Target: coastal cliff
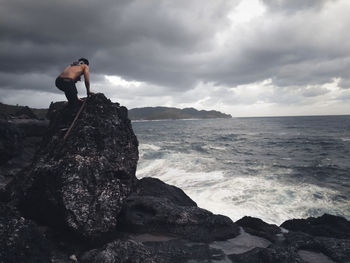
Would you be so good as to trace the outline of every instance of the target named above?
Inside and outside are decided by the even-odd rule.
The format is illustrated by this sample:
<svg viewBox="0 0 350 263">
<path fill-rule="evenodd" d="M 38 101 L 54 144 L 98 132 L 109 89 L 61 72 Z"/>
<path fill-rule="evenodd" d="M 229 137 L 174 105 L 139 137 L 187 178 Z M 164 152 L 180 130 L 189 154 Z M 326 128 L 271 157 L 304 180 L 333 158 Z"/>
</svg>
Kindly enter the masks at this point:
<svg viewBox="0 0 350 263">
<path fill-rule="evenodd" d="M 290 220 L 279 226 L 268 224 L 257 218 L 245 217 L 235 222 L 223 215 L 216 215 L 200 207 L 180 189 L 153 178 L 137 179 L 135 175 L 138 159 L 138 142 L 131 125 L 126 108 L 110 101 L 102 94 L 95 94 L 87 100 L 85 108 L 66 140 L 62 140 L 79 108 L 67 108 L 63 103 L 51 104 L 48 114 L 50 121 L 49 125 L 36 121 L 2 120 L 0 129 L 1 137 L 1 172 L 2 188 L 0 194 L 0 262 L 141 262 L 350 262 L 350 222 L 341 217 L 327 215 L 317 218 Z"/>
<path fill-rule="evenodd" d="M 231 115 L 212 110 L 210 111 L 200 110 L 200 111 L 193 108 L 187 108 L 181 109 L 170 107 L 145 107 L 143 108 L 136 108 L 129 110 L 129 118 L 132 120 L 166 120 L 173 119 L 171 120 L 184 119 L 200 119 L 221 118 L 232 118 Z"/>
</svg>

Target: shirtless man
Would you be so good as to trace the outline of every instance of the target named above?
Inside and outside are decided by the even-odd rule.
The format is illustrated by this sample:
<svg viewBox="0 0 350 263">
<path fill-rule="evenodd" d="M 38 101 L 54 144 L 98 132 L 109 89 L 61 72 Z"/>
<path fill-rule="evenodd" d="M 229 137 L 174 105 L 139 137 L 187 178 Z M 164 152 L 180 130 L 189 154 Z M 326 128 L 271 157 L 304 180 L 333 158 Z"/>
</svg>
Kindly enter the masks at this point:
<svg viewBox="0 0 350 263">
<path fill-rule="evenodd" d="M 81 76 L 84 75 L 84 80 L 87 92 L 87 96 L 94 94 L 90 90 L 89 67 L 89 61 L 84 58 L 80 58 L 79 60 L 66 67 L 64 71 L 58 76 L 55 82 L 57 88 L 65 92 L 65 94 L 68 100 L 68 104 L 72 106 L 80 104 L 81 100 L 77 95 L 77 90 L 75 84 L 76 82 L 81 80 Z"/>
</svg>

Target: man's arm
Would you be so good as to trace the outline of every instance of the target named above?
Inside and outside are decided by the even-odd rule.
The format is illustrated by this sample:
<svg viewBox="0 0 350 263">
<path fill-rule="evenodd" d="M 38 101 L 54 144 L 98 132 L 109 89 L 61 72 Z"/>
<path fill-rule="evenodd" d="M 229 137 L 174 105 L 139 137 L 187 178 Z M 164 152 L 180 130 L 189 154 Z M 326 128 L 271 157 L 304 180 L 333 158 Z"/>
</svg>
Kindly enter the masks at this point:
<svg viewBox="0 0 350 263">
<path fill-rule="evenodd" d="M 87 92 L 88 97 L 91 93 L 92 94 L 90 90 L 90 84 L 89 71 L 89 67 L 86 65 L 84 65 L 84 80 Z"/>
</svg>

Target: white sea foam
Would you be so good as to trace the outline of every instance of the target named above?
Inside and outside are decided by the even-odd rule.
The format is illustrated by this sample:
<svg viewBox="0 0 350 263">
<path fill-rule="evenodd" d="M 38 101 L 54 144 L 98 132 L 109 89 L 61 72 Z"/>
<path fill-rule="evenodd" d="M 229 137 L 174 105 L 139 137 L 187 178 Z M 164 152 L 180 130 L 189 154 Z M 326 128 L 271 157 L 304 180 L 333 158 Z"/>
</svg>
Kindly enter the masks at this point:
<svg viewBox="0 0 350 263">
<path fill-rule="evenodd" d="M 269 223 L 280 224 L 286 220 L 293 218 L 303 218 L 309 216 L 308 211 L 320 215 L 326 212 L 337 212 L 334 208 L 347 210 L 350 205 L 350 201 L 344 201 L 340 203 L 331 198 L 338 194 L 337 191 L 306 183 L 301 182 L 297 184 L 283 182 L 271 175 L 263 174 L 256 176 L 229 176 L 225 175 L 224 171 L 211 171 L 207 172 L 189 168 L 191 167 L 185 160 L 189 157 L 182 154 L 174 154 L 165 159 L 161 159 L 149 161 L 142 161 L 137 172 L 139 178 L 149 176 L 158 178 L 169 184 L 177 186 L 184 190 L 199 206 L 218 214 L 223 214 L 228 216 L 235 221 L 245 216 L 251 216 L 258 217 Z M 182 159 L 182 163 L 178 158 Z M 288 172 L 287 168 L 284 172 Z"/>
<path fill-rule="evenodd" d="M 258 217 L 268 222 L 279 224 L 288 219 L 295 218 L 302 218 L 310 215 L 306 214 L 309 210 L 321 213 L 332 211 L 336 206 L 345 208 L 350 206 L 350 201 L 344 201 L 343 204 L 335 203 L 332 198 L 337 192 L 333 190 L 305 183 L 301 183 L 296 185 L 288 184 L 258 176 L 249 178 L 245 177 L 234 177 L 210 187 L 201 191 L 189 191 L 188 194 L 201 206 L 215 213 L 219 213 L 227 215 L 235 221 L 246 215 Z M 318 197 L 314 197 L 316 193 Z"/>
<path fill-rule="evenodd" d="M 160 179 L 169 184 L 175 185 L 181 188 L 191 188 L 198 189 L 198 187 L 203 187 L 203 185 L 214 183 L 217 183 L 224 180 L 223 172 L 219 171 L 207 172 L 198 172 L 194 171 L 190 172 L 180 168 L 171 167 L 167 159 L 156 159 L 158 160 L 145 161 L 140 164 L 137 171 L 136 176 L 139 178 L 148 177 L 148 176 L 160 178 Z"/>
<path fill-rule="evenodd" d="M 139 151 L 151 150 L 155 151 L 160 150 L 160 147 L 152 144 L 140 144 L 139 147 Z"/>
<path fill-rule="evenodd" d="M 203 149 L 209 150 L 213 150 L 211 149 L 216 150 L 223 151 L 228 150 L 224 147 L 213 145 L 205 145 L 204 144 Z"/>
<path fill-rule="evenodd" d="M 159 151 L 161 148 L 159 146 L 152 144 L 140 144 L 139 147 L 139 157 L 142 158 L 143 158 L 146 153 L 154 151 L 153 152 Z"/>
</svg>

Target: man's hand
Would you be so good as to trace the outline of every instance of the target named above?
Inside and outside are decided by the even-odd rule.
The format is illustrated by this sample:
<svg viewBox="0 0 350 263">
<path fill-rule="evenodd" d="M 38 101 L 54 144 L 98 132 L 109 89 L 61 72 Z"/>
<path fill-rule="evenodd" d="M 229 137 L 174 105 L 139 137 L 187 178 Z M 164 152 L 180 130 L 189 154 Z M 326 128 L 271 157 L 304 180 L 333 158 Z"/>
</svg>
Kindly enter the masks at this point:
<svg viewBox="0 0 350 263">
<path fill-rule="evenodd" d="M 89 97 L 94 94 L 93 92 L 89 91 L 88 93 L 87 91 L 87 96 Z"/>
</svg>

